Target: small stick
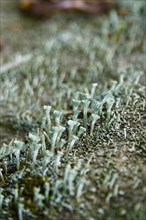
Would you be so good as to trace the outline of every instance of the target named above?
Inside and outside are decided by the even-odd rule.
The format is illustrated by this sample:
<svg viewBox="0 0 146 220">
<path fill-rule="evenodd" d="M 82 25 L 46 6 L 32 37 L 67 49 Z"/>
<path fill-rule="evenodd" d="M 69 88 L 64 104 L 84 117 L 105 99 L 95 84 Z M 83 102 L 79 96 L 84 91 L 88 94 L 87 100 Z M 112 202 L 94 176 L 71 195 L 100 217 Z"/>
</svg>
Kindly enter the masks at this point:
<svg viewBox="0 0 146 220">
<path fill-rule="evenodd" d="M 30 54 L 26 54 L 28 55 L 21 56 L 13 61 L 13 62 L 5 64 L 1 66 L 0 67 L 0 74 L 2 74 L 7 71 L 9 71 L 9 70 L 19 66 L 23 63 L 24 63 L 30 60 L 32 56 Z"/>
</svg>

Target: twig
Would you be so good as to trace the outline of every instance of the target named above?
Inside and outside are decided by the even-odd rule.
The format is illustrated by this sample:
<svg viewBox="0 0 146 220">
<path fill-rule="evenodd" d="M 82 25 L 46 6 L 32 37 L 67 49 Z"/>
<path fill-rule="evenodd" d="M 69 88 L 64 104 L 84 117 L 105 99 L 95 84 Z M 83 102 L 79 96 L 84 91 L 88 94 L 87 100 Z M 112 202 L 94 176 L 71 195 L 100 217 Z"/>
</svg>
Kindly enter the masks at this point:
<svg viewBox="0 0 146 220">
<path fill-rule="evenodd" d="M 1 66 L 0 67 L 0 74 L 2 74 L 7 71 L 9 70 L 17 67 L 23 63 L 24 63 L 30 60 L 32 56 L 33 55 L 28 54 L 27 55 L 21 56 L 16 58 L 13 62 L 5 64 Z"/>
</svg>

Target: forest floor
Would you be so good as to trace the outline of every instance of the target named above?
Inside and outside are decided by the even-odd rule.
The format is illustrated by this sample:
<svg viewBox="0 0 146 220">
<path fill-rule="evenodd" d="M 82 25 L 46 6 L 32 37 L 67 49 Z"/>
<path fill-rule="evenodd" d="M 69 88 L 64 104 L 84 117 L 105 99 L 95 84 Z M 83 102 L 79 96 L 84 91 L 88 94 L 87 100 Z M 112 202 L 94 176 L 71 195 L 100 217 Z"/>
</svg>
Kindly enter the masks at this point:
<svg viewBox="0 0 146 220">
<path fill-rule="evenodd" d="M 86 220 L 146 220 L 146 214 L 146 116 L 145 99 L 146 43 L 144 38 L 145 28 L 144 30 L 145 1 L 118 1 L 119 8 L 111 11 L 105 15 L 96 16 L 74 13 L 68 13 L 55 14 L 45 20 L 40 20 L 24 15 L 19 11 L 15 0 L 0 0 L 1 8 L 1 45 L 0 84 L 1 82 L 0 134 L 0 219 L 15 219 Z M 126 8 L 127 14 L 122 13 L 121 8 Z"/>
</svg>

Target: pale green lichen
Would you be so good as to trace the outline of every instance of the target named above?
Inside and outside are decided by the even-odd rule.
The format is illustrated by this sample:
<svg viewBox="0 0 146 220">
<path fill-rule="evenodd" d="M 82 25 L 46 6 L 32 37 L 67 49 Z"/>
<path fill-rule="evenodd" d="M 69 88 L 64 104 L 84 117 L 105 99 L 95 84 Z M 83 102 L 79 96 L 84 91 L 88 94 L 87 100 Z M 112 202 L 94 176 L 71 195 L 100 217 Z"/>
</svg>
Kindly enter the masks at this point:
<svg viewBox="0 0 146 220">
<path fill-rule="evenodd" d="M 4 137 L 0 151 L 0 218 L 5 219 L 50 219 L 54 220 L 61 219 L 100 219 L 143 220 L 145 213 L 144 199 L 145 189 L 145 144 L 145 118 L 144 55 L 143 18 L 144 14 L 142 1 L 132 4 L 127 1 L 119 1 L 119 5 L 126 5 L 129 11 L 127 16 L 120 16 L 114 8 L 107 16 L 93 17 L 86 17 L 81 15 L 67 14 L 55 15 L 45 22 L 38 22 L 19 16 L 15 10 L 12 2 L 2 1 L 2 37 L 8 45 L 9 53 L 2 51 L 2 72 L 0 72 L 2 97 L 2 109 L 1 124 L 4 128 Z M 15 33 L 15 21 L 24 31 Z M 9 20 L 7 15 L 9 11 Z"/>
</svg>

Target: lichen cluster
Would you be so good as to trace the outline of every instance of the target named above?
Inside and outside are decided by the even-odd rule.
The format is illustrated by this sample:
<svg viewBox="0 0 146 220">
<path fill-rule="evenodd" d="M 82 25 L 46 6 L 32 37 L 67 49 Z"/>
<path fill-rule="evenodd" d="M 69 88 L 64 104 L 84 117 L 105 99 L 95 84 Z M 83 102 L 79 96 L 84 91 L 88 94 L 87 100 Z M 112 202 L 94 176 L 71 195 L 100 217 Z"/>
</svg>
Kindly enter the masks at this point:
<svg viewBox="0 0 146 220">
<path fill-rule="evenodd" d="M 21 17 L 23 25 L 28 28 L 25 33 L 29 36 L 31 40 L 25 39 L 19 44 L 19 25 L 12 30 L 6 29 L 3 33 L 3 38 L 7 41 L 11 50 L 2 52 L 2 66 L 0 75 L 2 96 L 1 97 L 1 124 L 4 129 L 0 149 L 0 219 L 46 219 L 55 220 L 66 219 L 79 220 L 83 219 L 88 220 L 110 220 L 114 219 L 129 220 L 145 220 L 145 197 L 146 191 L 145 182 L 146 178 L 145 169 L 146 144 L 145 115 L 145 74 L 143 17 L 143 0 L 132 6 L 128 3 L 119 1 L 119 5 L 123 5 L 129 9 L 129 15 L 122 17 L 114 10 L 108 15 L 100 17 L 84 17 L 77 15 L 57 15 L 42 24 L 38 23 L 32 30 L 32 25 L 37 21 L 27 24 L 27 18 Z M 6 20 L 7 7 L 13 7 L 12 2 L 4 2 L 2 11 L 5 18 L 2 22 L 2 27 L 12 25 L 10 20 Z M 9 11 L 14 21 L 19 21 L 20 17 Z M 36 35 L 36 31 L 44 34 L 41 38 Z M 9 32 L 13 37 L 9 39 Z M 18 35 L 14 32 L 18 30 Z M 26 45 L 25 49 L 22 44 Z"/>
</svg>

